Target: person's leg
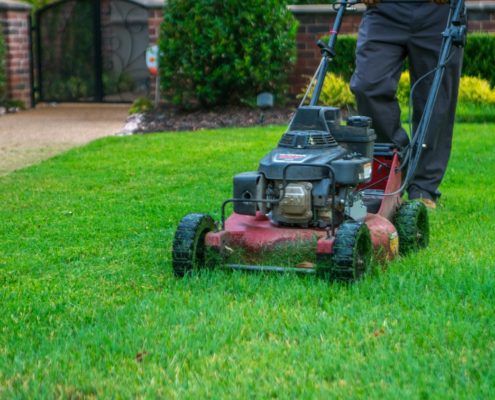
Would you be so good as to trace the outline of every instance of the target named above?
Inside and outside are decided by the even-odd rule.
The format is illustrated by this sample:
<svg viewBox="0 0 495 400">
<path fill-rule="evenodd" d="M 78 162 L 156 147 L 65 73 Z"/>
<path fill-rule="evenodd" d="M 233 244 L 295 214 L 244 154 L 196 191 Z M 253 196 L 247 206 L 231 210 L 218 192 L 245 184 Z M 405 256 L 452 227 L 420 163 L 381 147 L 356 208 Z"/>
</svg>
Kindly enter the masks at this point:
<svg viewBox="0 0 495 400">
<path fill-rule="evenodd" d="M 436 201 L 440 194 L 438 188 L 446 171 L 447 165 L 450 155 L 460 73 L 462 56 L 462 51 L 454 47 L 452 51 L 452 56 L 446 68 L 430 124 L 427 138 L 418 167 L 408 190 L 410 198 L 424 198 Z M 415 32 L 407 46 L 409 55 L 411 79 L 411 85 L 425 74 L 434 69 L 437 65 L 442 39 L 442 33 L 445 29 L 449 12 L 449 5 L 424 4 L 418 7 L 414 19 L 419 24 L 414 28 Z M 434 74 L 430 75 L 419 83 L 413 95 L 413 127 L 416 129 L 422 116 L 433 78 Z"/>
<path fill-rule="evenodd" d="M 406 45 L 410 32 L 407 23 L 407 7 L 402 4 L 383 4 L 367 10 L 360 25 L 356 53 L 356 68 L 351 80 L 351 89 L 356 98 L 358 111 L 362 115 L 371 117 L 377 136 L 377 142 L 391 142 L 400 147 L 406 146 L 409 140 L 400 122 L 400 108 L 396 96 L 397 87 L 406 54 Z"/>
</svg>

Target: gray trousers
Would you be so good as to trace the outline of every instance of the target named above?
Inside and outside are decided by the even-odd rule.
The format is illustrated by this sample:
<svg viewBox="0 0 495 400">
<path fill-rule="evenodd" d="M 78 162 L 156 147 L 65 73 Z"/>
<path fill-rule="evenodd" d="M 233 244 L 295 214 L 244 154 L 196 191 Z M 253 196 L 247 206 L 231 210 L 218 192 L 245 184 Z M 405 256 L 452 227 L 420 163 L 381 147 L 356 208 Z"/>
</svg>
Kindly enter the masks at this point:
<svg viewBox="0 0 495 400">
<path fill-rule="evenodd" d="M 351 81 L 351 89 L 355 95 L 359 114 L 371 117 L 378 137 L 377 142 L 391 142 L 400 147 L 407 146 L 409 139 L 400 122 L 400 109 L 396 96 L 397 85 L 402 71 L 405 58 L 408 57 L 411 80 L 412 84 L 423 75 L 436 67 L 442 40 L 442 33 L 446 26 L 450 9 L 449 5 L 439 5 L 432 3 L 397 3 L 395 4 L 380 4 L 367 10 L 360 25 L 356 55 L 356 68 Z M 414 177 L 408 189 L 410 198 L 427 198 L 435 200 L 440 196 L 438 188 L 445 174 L 451 150 L 453 128 L 462 59 L 462 50 L 453 46 L 453 52 L 446 69 L 429 129 L 426 144 Z M 413 103 L 413 127 L 416 128 L 422 115 L 433 77 L 432 74 L 419 83 L 414 92 Z"/>
</svg>

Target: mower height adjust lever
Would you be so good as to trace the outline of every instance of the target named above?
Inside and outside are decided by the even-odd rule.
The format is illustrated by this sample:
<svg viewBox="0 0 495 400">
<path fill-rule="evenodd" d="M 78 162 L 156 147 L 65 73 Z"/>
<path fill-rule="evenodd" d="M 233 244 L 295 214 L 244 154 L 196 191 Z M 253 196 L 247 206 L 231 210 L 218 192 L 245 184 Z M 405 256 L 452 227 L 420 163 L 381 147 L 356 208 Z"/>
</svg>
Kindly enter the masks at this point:
<svg viewBox="0 0 495 400">
<path fill-rule="evenodd" d="M 336 53 L 334 49 L 330 47 L 325 43 L 321 40 L 317 40 L 317 45 L 320 49 L 322 55 L 329 58 L 334 58 L 336 55 Z"/>
</svg>

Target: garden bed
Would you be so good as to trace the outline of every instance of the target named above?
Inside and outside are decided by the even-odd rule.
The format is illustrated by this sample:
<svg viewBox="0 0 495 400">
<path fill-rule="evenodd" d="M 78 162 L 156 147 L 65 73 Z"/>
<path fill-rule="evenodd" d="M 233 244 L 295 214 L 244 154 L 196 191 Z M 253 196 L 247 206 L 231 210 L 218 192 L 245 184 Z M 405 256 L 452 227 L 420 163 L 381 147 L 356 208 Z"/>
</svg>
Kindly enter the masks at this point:
<svg viewBox="0 0 495 400">
<path fill-rule="evenodd" d="M 148 113 L 137 113 L 129 116 L 123 131 L 124 134 L 145 133 L 163 131 L 192 131 L 202 129 L 211 129 L 229 127 L 249 127 L 261 125 L 270 125 L 287 124 L 295 108 L 276 108 L 263 110 L 258 108 L 227 106 L 225 107 L 207 110 L 182 111 L 178 109 L 170 107 L 164 108 Z"/>
</svg>

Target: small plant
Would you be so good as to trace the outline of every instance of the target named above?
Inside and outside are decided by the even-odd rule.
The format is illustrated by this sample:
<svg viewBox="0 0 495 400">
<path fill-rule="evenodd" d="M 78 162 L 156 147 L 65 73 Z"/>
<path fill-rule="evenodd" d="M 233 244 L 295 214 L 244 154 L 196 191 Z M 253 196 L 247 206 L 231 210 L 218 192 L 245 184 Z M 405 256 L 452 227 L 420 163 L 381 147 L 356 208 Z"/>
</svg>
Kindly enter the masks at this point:
<svg viewBox="0 0 495 400">
<path fill-rule="evenodd" d="M 71 76 L 67 81 L 66 87 L 69 95 L 71 99 L 79 99 L 79 98 L 87 96 L 89 92 L 87 85 L 85 81 L 79 77 L 75 76 Z"/>
<path fill-rule="evenodd" d="M 354 108 L 356 104 L 354 96 L 351 91 L 348 83 L 342 76 L 331 73 L 328 73 L 325 79 L 320 96 L 319 101 L 322 104 L 343 108 L 350 106 Z M 309 97 L 311 97 L 314 87 L 310 91 Z"/>
<path fill-rule="evenodd" d="M 397 95 L 396 95 L 398 99 L 401 106 L 408 106 L 409 102 L 410 92 L 411 87 L 410 86 L 411 82 L 410 79 L 410 75 L 408 71 L 402 73 L 398 84 Z"/>
<path fill-rule="evenodd" d="M 129 110 L 129 114 L 143 113 L 147 113 L 152 111 L 154 107 L 152 101 L 147 98 L 143 97 L 135 100 L 131 106 Z"/>
<path fill-rule="evenodd" d="M 7 100 L 5 101 L 5 105 L 8 109 L 12 109 L 25 110 L 26 108 L 25 104 L 22 100 L 14 99 L 10 99 L 12 100 Z"/>
<path fill-rule="evenodd" d="M 461 78 L 459 93 L 459 103 L 484 104 L 495 104 L 495 90 L 491 88 L 488 81 L 480 78 L 474 77 L 470 77 L 466 76 Z"/>
<path fill-rule="evenodd" d="M 495 104 L 495 90 L 491 88 L 489 83 L 487 80 L 476 77 L 464 76 L 466 77 L 461 77 L 459 91 L 458 104 Z M 398 85 L 397 97 L 402 107 L 403 106 L 408 106 L 410 93 L 410 84 L 411 84 L 409 72 L 403 72 Z"/>
</svg>

